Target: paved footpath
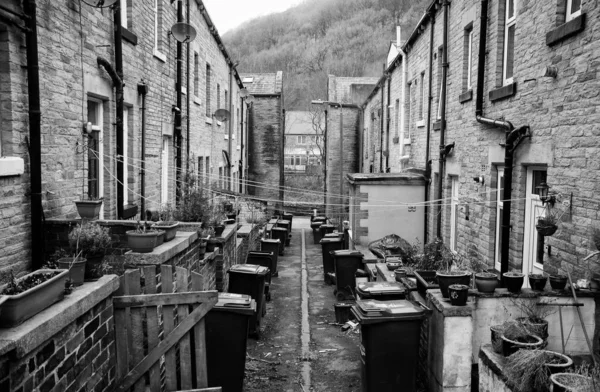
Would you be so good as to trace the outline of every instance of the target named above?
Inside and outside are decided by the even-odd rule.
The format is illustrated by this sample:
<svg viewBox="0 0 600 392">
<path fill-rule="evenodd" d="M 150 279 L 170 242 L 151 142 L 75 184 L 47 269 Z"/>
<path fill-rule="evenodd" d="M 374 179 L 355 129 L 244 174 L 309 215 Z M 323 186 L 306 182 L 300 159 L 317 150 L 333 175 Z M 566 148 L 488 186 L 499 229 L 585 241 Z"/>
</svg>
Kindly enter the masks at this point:
<svg viewBox="0 0 600 392">
<path fill-rule="evenodd" d="M 346 391 L 351 392 L 360 390 L 360 367 L 359 334 L 352 332 L 342 332 L 340 326 L 335 324 L 335 320 L 333 286 L 325 285 L 323 277 L 321 246 L 313 244 L 312 232 L 308 218 L 294 217 L 291 246 L 285 248 L 285 256 L 280 256 L 278 265 L 279 277 L 274 277 L 271 285 L 272 301 L 267 303 L 267 312 L 261 328 L 261 335 L 258 340 L 249 338 L 248 345 L 244 391 L 260 392 L 267 391 L 277 392 L 310 391 Z"/>
</svg>

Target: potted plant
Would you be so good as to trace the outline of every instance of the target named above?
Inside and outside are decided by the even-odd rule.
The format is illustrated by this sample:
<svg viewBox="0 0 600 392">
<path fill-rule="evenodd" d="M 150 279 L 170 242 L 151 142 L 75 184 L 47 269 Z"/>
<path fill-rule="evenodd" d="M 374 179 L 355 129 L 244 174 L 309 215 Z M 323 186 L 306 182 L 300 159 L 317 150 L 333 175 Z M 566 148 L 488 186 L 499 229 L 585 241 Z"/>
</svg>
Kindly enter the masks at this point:
<svg viewBox="0 0 600 392">
<path fill-rule="evenodd" d="M 159 219 L 160 220 L 153 224 L 153 228 L 165 231 L 164 242 L 171 241 L 176 235 L 179 222 L 174 219 L 174 211 L 170 204 L 165 204 L 167 205 L 162 206 L 158 214 Z"/>
<path fill-rule="evenodd" d="M 467 301 L 469 287 L 465 285 L 459 284 L 453 284 L 448 287 L 450 301 L 453 306 L 465 306 Z"/>
<path fill-rule="evenodd" d="M 414 272 L 417 283 L 417 289 L 420 294 L 425 296 L 427 290 L 432 289 L 438 289 L 439 285 L 436 273 L 438 269 L 443 268 L 444 262 L 444 256 L 449 252 L 439 237 L 424 245 L 422 253 L 418 241 L 411 246 L 408 263 L 414 265 Z"/>
<path fill-rule="evenodd" d="M 512 293 L 520 293 L 521 289 L 524 282 L 524 274 L 516 271 L 510 271 L 512 272 L 507 272 L 503 274 L 505 284 L 508 291 Z"/>
<path fill-rule="evenodd" d="M 509 385 L 517 392 L 530 392 L 547 391 L 550 385 L 550 375 L 553 374 L 553 370 L 560 369 L 566 370 L 574 363 L 568 356 L 555 352 L 543 350 L 519 350 L 507 358 L 503 371 Z"/>
<path fill-rule="evenodd" d="M 550 284 L 553 290 L 564 290 L 566 286 L 568 279 L 569 278 L 565 275 L 559 274 L 555 275 L 550 275 L 549 278 Z"/>
<path fill-rule="evenodd" d="M 80 251 L 82 257 L 86 260 L 85 267 L 84 279 L 90 281 L 99 279 L 104 273 L 105 268 L 104 257 L 107 250 L 111 248 L 112 240 L 108 228 L 100 226 L 97 222 L 91 221 L 87 221 L 77 225 L 69 234 L 69 245 L 76 255 Z"/>
<path fill-rule="evenodd" d="M 541 236 L 551 236 L 557 231 L 558 227 L 557 223 L 558 221 L 557 216 L 549 212 L 547 212 L 545 216 L 539 217 L 536 224 L 536 229 Z"/>
<path fill-rule="evenodd" d="M 133 252 L 144 253 L 152 252 L 155 247 L 162 243 L 161 238 L 164 238 L 164 231 L 152 228 L 146 220 L 142 224 L 138 220 L 135 230 L 126 231 L 129 246 Z"/>
<path fill-rule="evenodd" d="M 449 249 L 445 247 L 441 249 L 443 259 L 444 267 L 436 272 L 436 274 L 442 295 L 445 298 L 449 298 L 448 287 L 453 284 L 460 284 L 470 286 L 472 272 L 471 272 L 469 264 L 467 260 L 455 254 L 451 253 Z"/>
<path fill-rule="evenodd" d="M 600 390 L 600 366 L 583 363 L 583 364 L 566 372 L 553 373 L 550 377 L 553 392 L 595 392 Z"/>
<path fill-rule="evenodd" d="M 65 270 L 40 269 L 17 279 L 11 271 L 9 283 L 3 287 L 0 291 L 2 295 L 0 302 L 0 327 L 12 327 L 20 324 L 63 298 L 65 294 L 65 287 L 67 283 L 69 271 Z"/>
<path fill-rule="evenodd" d="M 96 198 L 88 197 L 88 198 L 75 201 L 78 213 L 82 219 L 97 219 L 103 202 L 102 198 Z"/>
<path fill-rule="evenodd" d="M 202 260 L 204 257 L 207 250 L 207 245 L 209 240 L 213 234 L 212 230 L 209 228 L 203 228 L 199 230 L 198 234 L 200 239 L 199 250 L 199 258 Z"/>
<path fill-rule="evenodd" d="M 541 349 L 544 342 L 539 336 L 535 335 L 521 323 L 510 323 L 503 331 L 501 336 L 502 342 L 502 352 L 505 357 L 510 356 L 520 349 Z"/>
<path fill-rule="evenodd" d="M 475 284 L 478 291 L 484 293 L 493 293 L 498 285 L 499 283 L 498 277 L 496 273 L 490 272 L 475 272 Z"/>
<path fill-rule="evenodd" d="M 557 311 L 551 306 L 542 305 L 540 306 L 537 301 L 531 299 L 521 298 L 511 298 L 512 304 L 519 309 L 524 316 L 516 319 L 518 321 L 526 328 L 534 334 L 542 338 L 545 347 L 548 336 L 548 321 L 545 319 L 550 315 Z"/>
<path fill-rule="evenodd" d="M 542 274 L 536 274 L 530 273 L 528 276 L 529 282 L 532 289 L 536 291 L 543 291 L 546 285 L 547 281 L 547 276 L 546 276 Z"/>
<path fill-rule="evenodd" d="M 179 190 L 179 201 L 176 208 L 173 211 L 173 220 L 180 222 L 208 222 L 210 211 L 210 207 L 209 198 L 204 188 L 200 186 L 197 175 L 192 172 L 185 172 L 184 177 Z"/>
<path fill-rule="evenodd" d="M 223 223 L 225 216 L 219 209 L 215 208 L 214 208 L 210 217 L 209 224 L 209 226 L 213 228 L 215 236 L 221 236 L 225 228 L 225 226 Z"/>
</svg>

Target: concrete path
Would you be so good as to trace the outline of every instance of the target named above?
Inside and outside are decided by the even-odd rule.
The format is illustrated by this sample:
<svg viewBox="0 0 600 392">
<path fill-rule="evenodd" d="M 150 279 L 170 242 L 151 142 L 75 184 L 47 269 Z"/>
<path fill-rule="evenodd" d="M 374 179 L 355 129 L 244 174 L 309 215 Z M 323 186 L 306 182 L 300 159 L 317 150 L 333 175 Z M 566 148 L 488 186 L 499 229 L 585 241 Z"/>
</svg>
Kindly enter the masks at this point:
<svg viewBox="0 0 600 392">
<path fill-rule="evenodd" d="M 264 319 L 259 340 L 249 339 L 248 344 L 244 391 L 270 391 L 274 392 L 311 391 L 357 391 L 361 389 L 360 376 L 359 334 L 352 332 L 342 332 L 340 326 L 335 324 L 335 320 L 333 286 L 325 285 L 323 276 L 321 245 L 314 245 L 309 219 L 295 217 L 293 223 L 291 246 L 286 248 L 284 256 L 279 258 L 279 277 L 274 278 L 271 285 L 272 301 L 267 303 L 267 313 Z"/>
</svg>

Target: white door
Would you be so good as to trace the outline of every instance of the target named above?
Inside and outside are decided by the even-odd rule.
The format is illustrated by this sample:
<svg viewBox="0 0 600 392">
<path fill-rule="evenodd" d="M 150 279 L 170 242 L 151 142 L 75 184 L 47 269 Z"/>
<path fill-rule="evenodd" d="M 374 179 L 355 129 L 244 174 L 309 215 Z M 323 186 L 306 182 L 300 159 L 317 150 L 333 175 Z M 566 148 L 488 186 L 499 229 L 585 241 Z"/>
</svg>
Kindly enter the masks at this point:
<svg viewBox="0 0 600 392">
<path fill-rule="evenodd" d="M 123 182 L 121 185 L 123 188 L 123 207 L 130 203 L 128 199 L 129 194 L 129 190 L 128 188 L 129 184 L 128 173 L 128 154 L 129 150 L 128 141 L 128 127 L 129 109 L 126 107 L 124 107 L 123 112 Z"/>
<path fill-rule="evenodd" d="M 495 245 L 495 269 L 499 272 L 501 269 L 501 265 L 502 223 L 503 206 L 504 194 L 504 169 L 499 167 L 497 171 L 496 188 L 496 222 Z"/>
<path fill-rule="evenodd" d="M 456 252 L 457 248 L 457 225 L 458 195 L 458 184 L 459 184 L 457 176 L 451 176 L 451 206 L 450 229 L 450 249 Z"/>
<path fill-rule="evenodd" d="M 89 164 L 88 171 L 88 196 L 92 197 L 103 198 L 104 194 L 104 168 L 103 123 L 103 101 L 88 98 L 88 120 L 92 125 L 92 131 L 91 138 L 88 142 L 89 149 L 88 153 L 92 159 L 88 159 Z M 104 203 L 102 203 L 100 208 L 99 219 L 104 219 Z"/>
<path fill-rule="evenodd" d="M 545 209 L 537 194 L 536 187 L 540 185 L 542 182 L 546 182 L 546 167 L 531 167 L 527 169 L 526 199 L 525 212 L 524 251 L 523 252 L 523 273 L 527 274 L 530 273 L 541 274 L 543 271 L 544 245 L 543 237 L 539 236 L 535 227 L 537 218 L 545 215 Z M 525 280 L 526 287 L 529 287 L 526 278 Z"/>
<path fill-rule="evenodd" d="M 167 136 L 163 136 L 162 152 L 161 157 L 161 164 L 162 168 L 161 177 L 161 202 L 163 205 L 169 202 L 168 198 L 169 192 L 168 193 L 169 177 L 169 158 L 170 138 Z"/>
</svg>

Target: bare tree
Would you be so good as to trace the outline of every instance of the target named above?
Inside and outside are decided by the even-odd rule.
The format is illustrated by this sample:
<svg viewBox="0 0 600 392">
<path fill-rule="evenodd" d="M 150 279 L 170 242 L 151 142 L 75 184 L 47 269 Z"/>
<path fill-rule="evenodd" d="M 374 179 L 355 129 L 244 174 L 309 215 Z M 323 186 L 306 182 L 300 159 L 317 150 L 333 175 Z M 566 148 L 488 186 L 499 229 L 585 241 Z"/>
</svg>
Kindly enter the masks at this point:
<svg viewBox="0 0 600 392">
<path fill-rule="evenodd" d="M 314 132 L 314 138 L 311 136 L 307 149 L 312 156 L 318 156 L 321 161 L 321 165 L 323 174 L 323 178 L 325 178 L 326 140 L 326 113 L 324 105 L 314 105 L 309 105 L 309 114 L 312 128 Z"/>
</svg>

